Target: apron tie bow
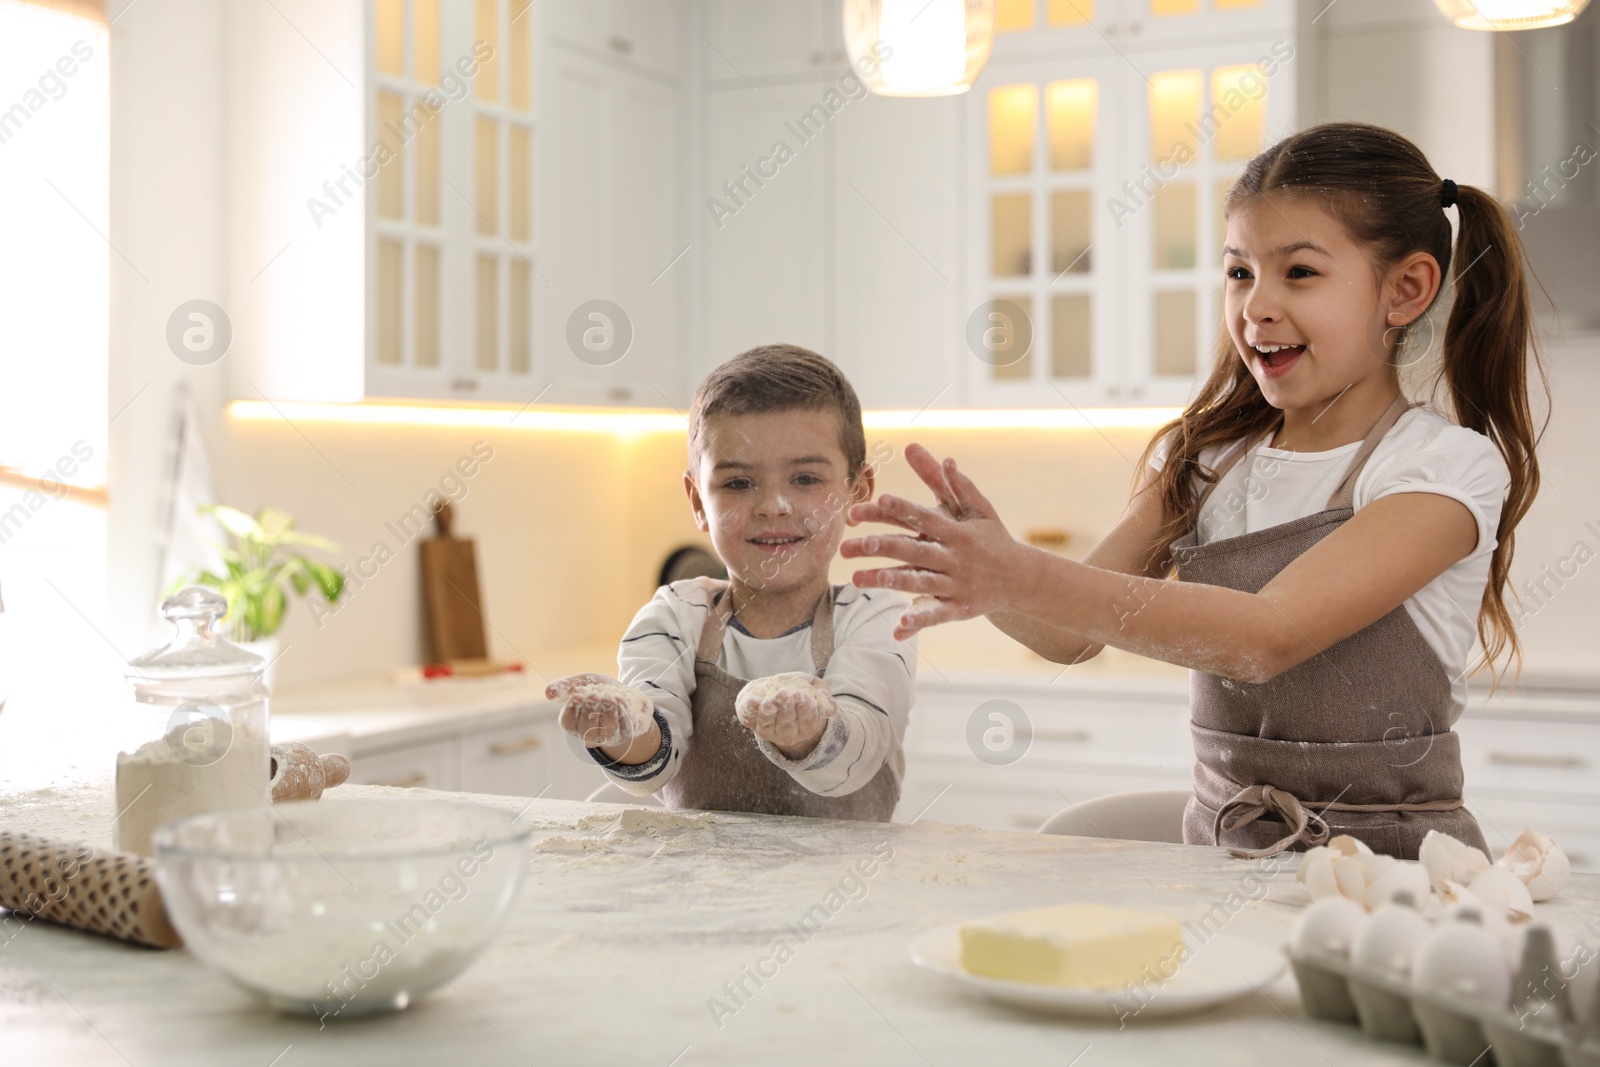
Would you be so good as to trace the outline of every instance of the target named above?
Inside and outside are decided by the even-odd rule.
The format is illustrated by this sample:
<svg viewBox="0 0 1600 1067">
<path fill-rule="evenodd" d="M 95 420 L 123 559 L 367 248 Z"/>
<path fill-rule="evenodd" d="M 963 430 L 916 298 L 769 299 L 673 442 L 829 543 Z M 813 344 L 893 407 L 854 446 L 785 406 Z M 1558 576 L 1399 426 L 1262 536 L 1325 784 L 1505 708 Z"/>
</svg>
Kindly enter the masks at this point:
<svg viewBox="0 0 1600 1067">
<path fill-rule="evenodd" d="M 1213 840 L 1223 841 L 1222 831 L 1234 831 L 1255 821 L 1270 813 L 1275 814 L 1291 827 L 1291 832 L 1271 845 L 1260 849 L 1229 848 L 1234 858 L 1257 859 L 1277 855 L 1301 840 L 1309 846 L 1320 846 L 1328 840 L 1330 833 L 1327 823 L 1318 813 L 1311 811 L 1292 793 L 1269 785 L 1252 785 L 1242 789 L 1220 808 L 1214 821 Z"/>
</svg>

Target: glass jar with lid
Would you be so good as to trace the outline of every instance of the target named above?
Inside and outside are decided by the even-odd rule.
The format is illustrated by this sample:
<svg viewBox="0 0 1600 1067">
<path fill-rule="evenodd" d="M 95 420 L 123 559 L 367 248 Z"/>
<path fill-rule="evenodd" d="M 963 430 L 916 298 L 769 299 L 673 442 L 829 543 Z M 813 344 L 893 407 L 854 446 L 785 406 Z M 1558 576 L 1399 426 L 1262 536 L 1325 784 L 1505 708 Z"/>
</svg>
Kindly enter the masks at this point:
<svg viewBox="0 0 1600 1067">
<path fill-rule="evenodd" d="M 270 804 L 269 704 L 262 676 L 267 662 L 223 638 L 218 630 L 228 605 L 223 595 L 202 587 L 190 587 L 164 600 L 160 609 L 177 631 L 169 644 L 130 661 L 126 675 L 133 688 L 133 713 L 139 718 L 138 745 L 117 755 L 115 837 L 118 850 L 152 856 L 151 834 L 160 826 L 176 819 L 222 809 Z"/>
</svg>

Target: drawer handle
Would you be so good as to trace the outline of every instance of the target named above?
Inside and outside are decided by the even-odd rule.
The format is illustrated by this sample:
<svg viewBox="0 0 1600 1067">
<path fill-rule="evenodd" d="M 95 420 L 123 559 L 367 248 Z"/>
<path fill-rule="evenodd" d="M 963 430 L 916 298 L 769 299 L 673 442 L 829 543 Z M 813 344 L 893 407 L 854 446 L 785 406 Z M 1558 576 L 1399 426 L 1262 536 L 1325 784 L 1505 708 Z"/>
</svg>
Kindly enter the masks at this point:
<svg viewBox="0 0 1600 1067">
<path fill-rule="evenodd" d="M 613 51 L 624 56 L 629 55 L 633 50 L 633 45 L 631 41 L 625 38 L 618 36 L 613 36 L 609 38 L 608 44 Z"/>
<path fill-rule="evenodd" d="M 542 743 L 542 737 L 535 735 L 530 735 L 522 738 L 500 741 L 491 745 L 489 749 L 491 755 L 497 757 L 509 756 L 540 747 Z"/>
<path fill-rule="evenodd" d="M 1085 742 L 1091 739 L 1088 730 L 1074 728 L 1067 729 L 1039 729 L 1034 731 L 1033 740 L 1046 741 Z"/>
<path fill-rule="evenodd" d="M 1565 754 L 1558 755 L 1548 754 L 1492 752 L 1488 753 L 1488 760 L 1491 764 L 1547 768 L 1583 768 L 1587 762 L 1580 756 Z"/>
<path fill-rule="evenodd" d="M 373 783 L 373 784 L 385 787 L 403 788 L 421 786 L 429 780 L 426 772 L 417 771 L 392 780 Z"/>
</svg>

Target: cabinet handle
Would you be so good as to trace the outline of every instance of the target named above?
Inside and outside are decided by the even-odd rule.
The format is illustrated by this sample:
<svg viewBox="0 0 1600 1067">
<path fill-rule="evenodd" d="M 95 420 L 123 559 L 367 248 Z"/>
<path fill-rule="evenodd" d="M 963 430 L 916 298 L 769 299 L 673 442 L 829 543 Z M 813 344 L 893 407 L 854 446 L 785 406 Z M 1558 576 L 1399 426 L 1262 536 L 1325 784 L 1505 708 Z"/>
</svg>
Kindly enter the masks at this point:
<svg viewBox="0 0 1600 1067">
<path fill-rule="evenodd" d="M 1083 742 L 1090 740 L 1090 735 L 1087 730 L 1076 728 L 1066 729 L 1039 729 L 1034 731 L 1033 740 L 1048 741 Z"/>
<path fill-rule="evenodd" d="M 525 737 L 500 741 L 491 745 L 489 751 L 492 756 L 499 757 L 507 756 L 538 748 L 542 745 L 542 737 L 535 735 L 530 735 Z"/>
<path fill-rule="evenodd" d="M 475 379 L 467 378 L 457 378 L 452 380 L 451 386 L 454 390 L 461 391 L 471 391 L 476 389 L 478 384 Z"/>
<path fill-rule="evenodd" d="M 372 784 L 387 787 L 400 788 L 421 786 L 429 780 L 426 772 L 416 771 L 392 780 L 377 782 Z"/>
<path fill-rule="evenodd" d="M 633 47 L 632 42 L 619 36 L 611 36 L 608 43 L 611 49 L 617 53 L 625 56 L 631 54 Z"/>
<path fill-rule="evenodd" d="M 819 66 L 823 64 L 825 60 L 825 54 L 821 51 L 814 51 L 810 56 L 810 63 L 814 66 Z"/>
<path fill-rule="evenodd" d="M 1136 398 L 1141 398 L 1143 391 L 1142 386 L 1137 384 L 1130 386 L 1129 391 L 1131 397 Z"/>
<path fill-rule="evenodd" d="M 1568 754 L 1555 755 L 1551 754 L 1492 752 L 1488 753 L 1488 762 L 1499 765 L 1550 768 L 1584 768 L 1588 763 L 1581 757 Z"/>
</svg>

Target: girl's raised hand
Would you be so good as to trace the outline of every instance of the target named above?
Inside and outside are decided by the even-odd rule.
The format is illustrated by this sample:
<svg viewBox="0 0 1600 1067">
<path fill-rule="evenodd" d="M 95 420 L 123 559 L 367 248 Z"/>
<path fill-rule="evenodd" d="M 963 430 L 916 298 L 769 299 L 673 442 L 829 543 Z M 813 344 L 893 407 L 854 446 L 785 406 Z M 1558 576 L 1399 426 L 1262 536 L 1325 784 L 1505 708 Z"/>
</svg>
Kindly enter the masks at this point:
<svg viewBox="0 0 1600 1067">
<path fill-rule="evenodd" d="M 845 540 L 839 550 L 845 558 L 883 556 L 903 561 L 907 566 L 858 571 L 851 576 L 855 586 L 890 588 L 914 595 L 912 606 L 895 630 L 896 639 L 904 639 L 925 627 L 1008 609 L 1026 584 L 1022 558 L 1028 550 L 1009 535 L 992 505 L 950 458 L 941 465 L 926 448 L 913 442 L 904 451 L 908 463 L 933 492 L 940 506 L 935 510 L 887 494 L 872 502 L 854 505 L 848 514 L 852 521 L 891 523 L 916 535 L 873 535 Z"/>
</svg>

